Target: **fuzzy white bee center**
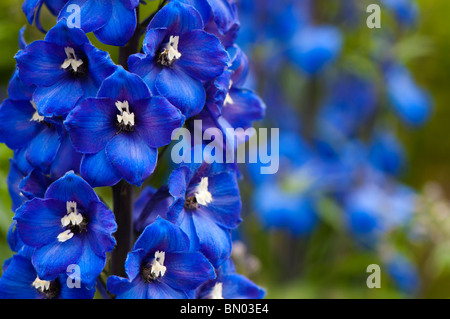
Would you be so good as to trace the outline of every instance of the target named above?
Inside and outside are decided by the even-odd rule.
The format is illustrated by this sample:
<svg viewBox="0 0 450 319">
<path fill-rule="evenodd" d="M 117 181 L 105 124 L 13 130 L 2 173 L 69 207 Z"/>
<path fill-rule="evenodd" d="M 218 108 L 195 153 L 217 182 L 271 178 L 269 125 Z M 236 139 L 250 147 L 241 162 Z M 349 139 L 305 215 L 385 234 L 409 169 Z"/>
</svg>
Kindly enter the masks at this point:
<svg viewBox="0 0 450 319">
<path fill-rule="evenodd" d="M 173 63 L 173 61 L 177 60 L 181 57 L 181 53 L 178 51 L 179 37 L 180 36 L 170 36 L 169 42 L 168 43 L 165 48 L 165 52 L 167 53 L 167 57 L 170 63 Z"/>
<path fill-rule="evenodd" d="M 42 280 L 38 277 L 36 277 L 36 278 L 32 284 L 33 287 L 42 292 L 49 290 L 51 282 L 50 281 Z"/>
<path fill-rule="evenodd" d="M 213 288 L 209 296 L 210 299 L 224 299 L 222 294 L 223 288 L 223 283 L 217 282 Z"/>
<path fill-rule="evenodd" d="M 206 206 L 210 203 L 211 203 L 213 199 L 211 194 L 208 190 L 208 177 L 203 177 L 200 182 L 197 186 L 195 190 L 195 198 L 198 204 L 200 204 Z"/>
<path fill-rule="evenodd" d="M 66 204 L 67 214 L 62 218 L 61 219 L 61 225 L 64 227 L 71 225 L 75 226 L 80 225 L 83 221 L 83 217 L 77 210 L 77 203 L 73 201 L 67 201 Z M 58 241 L 63 242 L 64 242 L 72 238 L 74 235 L 70 229 L 65 230 L 65 231 L 60 233 L 57 237 Z"/>
<path fill-rule="evenodd" d="M 37 107 L 34 101 L 30 100 L 31 105 L 32 105 L 35 110 L 35 111 L 31 119 L 29 120 L 31 121 L 35 121 L 40 122 L 44 121 L 44 116 L 39 115 L 38 110 L 37 112 Z"/>
<path fill-rule="evenodd" d="M 122 101 L 124 102 L 117 101 L 115 104 L 117 108 L 121 113 L 117 115 L 117 119 L 120 125 L 121 124 L 131 126 L 131 127 L 135 125 L 135 120 L 134 113 L 132 112 L 130 113 L 128 101 Z"/>
<path fill-rule="evenodd" d="M 65 47 L 65 51 L 67 58 L 66 58 L 61 66 L 61 68 L 65 69 L 66 70 L 70 65 L 75 73 L 78 69 L 83 63 L 83 61 L 77 58 L 77 57 L 73 48 L 69 47 Z"/>
<path fill-rule="evenodd" d="M 155 258 L 152 263 L 151 268 L 151 274 L 153 278 L 163 277 L 166 271 L 166 267 L 164 265 L 165 256 L 165 252 L 163 251 L 156 251 L 155 254 Z"/>
</svg>

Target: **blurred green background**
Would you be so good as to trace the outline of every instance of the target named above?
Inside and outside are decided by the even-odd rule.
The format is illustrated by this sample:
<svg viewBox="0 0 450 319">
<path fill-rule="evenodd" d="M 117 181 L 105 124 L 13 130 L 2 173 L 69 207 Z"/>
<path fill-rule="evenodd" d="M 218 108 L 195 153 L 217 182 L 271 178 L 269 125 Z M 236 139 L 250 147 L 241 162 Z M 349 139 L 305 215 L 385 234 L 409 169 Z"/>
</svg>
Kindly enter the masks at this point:
<svg viewBox="0 0 450 319">
<path fill-rule="evenodd" d="M 450 0 L 419 0 L 421 18 L 417 29 L 407 35 L 401 44 L 409 55 L 405 59 L 418 84 L 430 92 L 435 102 L 432 119 L 422 128 L 413 130 L 403 126 L 398 127 L 401 139 L 406 147 L 409 158 L 409 169 L 402 180 L 422 193 L 423 210 L 418 217 L 433 235 L 429 241 L 418 243 L 411 242 L 399 234 L 391 234 L 401 250 L 414 260 L 420 271 L 422 287 L 418 298 L 450 298 L 450 224 L 450 211 L 447 199 L 450 195 L 450 138 L 447 138 L 450 116 L 450 75 L 450 30 L 448 26 L 450 15 Z M 235 249 L 234 256 L 239 270 L 266 289 L 268 298 L 397 298 L 408 297 L 397 290 L 382 272 L 382 289 L 370 289 L 366 288 L 366 265 L 380 263 L 378 254 L 361 250 L 341 227 L 334 222 L 324 223 L 308 240 L 295 240 L 286 234 L 274 232 L 268 234 L 262 230 L 254 216 L 248 215 L 242 225 L 249 239 L 247 251 Z M 26 24 L 25 39 L 29 42 L 43 37 L 39 31 L 28 25 L 21 9 L 22 0 L 1 0 L 0 8 L 0 99 L 6 98 L 6 87 L 15 67 L 14 56 L 18 49 L 18 32 Z M 12 153 L 6 146 L 0 144 L 0 264 L 12 254 L 6 242 L 7 230 L 12 220 L 11 203 L 7 190 L 6 178 Z M 336 221 L 340 212 L 332 203 L 322 203 L 322 213 L 330 220 Z M 102 45 L 91 36 L 92 42 L 99 47 L 109 51 L 113 59 L 117 59 L 117 49 Z M 45 27 L 49 28 L 55 19 L 43 9 Z M 244 189 L 242 191 L 244 195 L 252 190 Z"/>
</svg>

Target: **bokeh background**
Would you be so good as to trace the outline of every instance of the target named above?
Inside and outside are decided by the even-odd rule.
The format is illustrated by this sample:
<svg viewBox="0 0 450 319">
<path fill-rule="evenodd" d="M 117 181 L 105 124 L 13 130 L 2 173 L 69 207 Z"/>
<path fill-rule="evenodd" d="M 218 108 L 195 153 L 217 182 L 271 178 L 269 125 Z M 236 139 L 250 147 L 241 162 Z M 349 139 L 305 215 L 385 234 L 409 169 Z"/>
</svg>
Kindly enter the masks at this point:
<svg viewBox="0 0 450 319">
<path fill-rule="evenodd" d="M 244 221 L 235 236 L 233 256 L 239 271 L 266 289 L 268 298 L 450 298 L 450 140 L 447 133 L 450 121 L 450 75 L 450 30 L 448 26 L 450 2 L 446 0 L 238 0 L 241 28 L 238 43 L 248 55 L 251 71 L 247 86 L 259 92 L 267 105 L 267 117 L 257 126 L 280 129 L 280 172 L 273 176 L 260 176 L 257 165 L 243 165 L 241 186 L 244 208 L 242 213 Z M 42 38 L 42 33 L 28 25 L 21 9 L 22 0 L 1 0 L 0 8 L 0 98 L 5 100 L 8 81 L 14 70 L 19 30 L 26 25 L 25 38 L 27 42 Z M 6 235 L 13 216 L 6 182 L 12 151 L 0 144 L 0 263 L 12 255 L 6 241 Z M 366 26 L 367 8 L 371 3 L 381 6 L 381 29 L 371 29 Z M 381 288 L 368 289 L 366 267 L 377 263 L 381 269 Z M 95 38 L 89 37 L 95 45 L 105 50 L 117 61 L 117 49 L 100 44 Z M 50 27 L 55 20 L 43 7 L 42 14 L 43 27 Z M 152 182 L 157 186 L 165 178 L 162 174 Z M 104 199 L 109 200 L 108 190 L 100 190 Z M 151 5 L 141 15 L 153 11 Z"/>
</svg>

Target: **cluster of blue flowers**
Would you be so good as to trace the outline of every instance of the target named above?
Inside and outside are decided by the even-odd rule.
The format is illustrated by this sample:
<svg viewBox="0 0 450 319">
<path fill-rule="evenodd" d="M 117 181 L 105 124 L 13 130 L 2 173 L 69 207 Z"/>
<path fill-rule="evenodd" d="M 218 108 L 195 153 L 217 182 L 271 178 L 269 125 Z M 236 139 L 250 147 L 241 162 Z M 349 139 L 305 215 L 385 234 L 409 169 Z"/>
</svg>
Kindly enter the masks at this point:
<svg viewBox="0 0 450 319">
<path fill-rule="evenodd" d="M 394 278 L 401 278 L 401 269 L 405 269 L 410 285 L 399 285 L 410 293 L 418 289 L 417 274 L 408 259 L 394 249 L 386 254 L 386 234 L 407 225 L 414 213 L 416 195 L 414 190 L 400 182 L 399 178 L 407 166 L 405 151 L 395 133 L 398 123 L 408 128 L 417 128 L 427 122 L 432 109 L 432 102 L 428 93 L 419 86 L 393 47 L 400 37 L 416 25 L 418 13 L 417 4 L 411 0 L 387 0 L 380 3 L 383 17 L 392 16 L 397 24 L 389 25 L 384 18 L 382 28 L 369 30 L 366 24 L 368 1 L 343 1 L 326 9 L 313 0 L 291 1 L 267 1 L 244 0 L 242 5 L 245 15 L 238 41 L 247 52 L 254 52 L 255 73 L 253 77 L 253 85 L 261 90 L 267 103 L 277 107 L 268 109 L 267 124 L 280 128 L 280 172 L 275 175 L 260 175 L 258 164 L 249 166 L 256 190 L 253 197 L 254 209 L 263 226 L 271 230 L 283 230 L 295 236 L 309 236 L 322 223 L 332 223 L 334 228 L 341 225 L 365 248 L 384 251 L 380 255 L 386 264 L 408 265 L 408 267 L 386 267 L 395 270 Z M 339 217 L 323 216 L 323 204 L 331 202 Z M 249 11 L 257 4 L 259 10 Z"/>
<path fill-rule="evenodd" d="M 265 105 L 254 92 L 244 86 L 249 68 L 247 57 L 235 42 L 240 26 L 235 2 L 231 0 L 182 0 L 160 1 L 158 9 L 145 21 L 139 21 L 139 9 L 148 4 L 138 0 L 25 0 L 22 8 L 29 22 L 44 31 L 40 22 L 40 10 L 44 4 L 57 18 L 57 22 L 46 34 L 44 39 L 27 44 L 21 36 L 16 69 L 8 88 L 9 98 L 0 106 L 0 140 L 14 151 L 7 182 L 15 214 L 8 236 L 8 242 L 15 255 L 5 262 L 0 280 L 0 298 L 93 298 L 97 288 L 105 297 L 128 298 L 262 298 L 266 292 L 245 277 L 238 274 L 230 258 L 232 246 L 231 233 L 240 223 L 241 200 L 238 184 L 239 173 L 235 164 L 206 163 L 183 163 L 173 168 L 168 183 L 157 190 L 150 187 L 144 188 L 135 202 L 134 209 L 124 212 L 133 218 L 133 229 L 138 237 L 123 263 L 123 273 L 111 273 L 112 263 L 121 261 L 109 257 L 122 243 L 116 235 L 125 226 L 116 221 L 117 217 L 92 188 L 124 184 L 140 187 L 153 174 L 158 163 L 158 149 L 171 143 L 173 133 L 183 126 L 193 130 L 193 121 L 199 119 L 220 130 L 230 127 L 250 127 L 264 116 Z M 120 65 L 115 64 L 108 53 L 95 47 L 85 34 L 92 33 L 102 43 L 120 47 Z M 71 24 L 74 5 L 78 9 L 80 26 Z M 144 38 L 141 51 L 138 46 L 141 34 Z"/>
</svg>

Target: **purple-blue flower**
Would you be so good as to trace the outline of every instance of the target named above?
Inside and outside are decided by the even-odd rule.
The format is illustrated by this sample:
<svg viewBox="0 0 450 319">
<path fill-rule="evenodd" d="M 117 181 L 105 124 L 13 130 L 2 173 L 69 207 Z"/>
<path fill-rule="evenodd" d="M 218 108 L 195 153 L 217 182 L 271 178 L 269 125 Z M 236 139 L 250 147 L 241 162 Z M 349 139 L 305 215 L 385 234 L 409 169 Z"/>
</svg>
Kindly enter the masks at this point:
<svg viewBox="0 0 450 319">
<path fill-rule="evenodd" d="M 65 19 L 69 19 L 73 11 L 69 9 L 75 5 L 80 7 L 80 27 L 85 33 L 94 32 L 95 36 L 103 43 L 116 46 L 124 46 L 131 38 L 136 28 L 137 20 L 136 9 L 139 4 L 139 0 L 69 0 L 59 14 L 58 21 Z"/>
<path fill-rule="evenodd" d="M 65 122 L 75 149 L 84 154 L 81 165 L 81 174 L 93 187 L 114 185 L 123 178 L 130 183 L 140 186 L 143 182 L 153 171 L 156 165 L 157 157 L 157 148 L 170 143 L 172 132 L 182 125 L 183 117 L 178 110 L 164 98 L 159 96 L 152 96 L 147 86 L 137 75 L 125 71 L 122 67 L 118 67 L 115 73 L 104 81 L 96 97 L 83 100 L 68 116 Z"/>
<path fill-rule="evenodd" d="M 198 12 L 191 6 L 178 2 L 171 2 L 158 12 L 149 25 L 143 47 L 144 53 L 132 55 L 128 61 L 130 71 L 140 75 L 147 84 L 154 95 L 163 95 L 188 118 L 199 113 L 204 105 L 206 97 L 203 83 L 213 79 L 222 73 L 229 62 L 229 56 L 218 39 L 214 36 L 203 31 L 204 24 Z"/>
<path fill-rule="evenodd" d="M 210 263 L 201 253 L 189 251 L 189 240 L 185 233 L 177 226 L 161 218 L 157 218 L 153 223 L 146 227 L 126 259 L 125 266 L 127 278 L 112 276 L 108 278 L 107 287 L 110 292 L 116 295 L 117 299 L 180 299 L 193 298 L 195 289 L 208 280 L 215 278 L 214 269 Z"/>
<path fill-rule="evenodd" d="M 209 164 L 205 163 L 199 164 L 183 164 L 172 172 L 169 181 L 168 188 L 164 187 L 151 197 L 149 202 L 140 215 L 141 224 L 136 225 L 139 231 L 159 215 L 180 226 L 190 239 L 191 251 L 200 250 L 211 262 L 216 267 L 231 255 L 231 231 L 237 227 L 241 220 L 240 215 L 241 203 L 236 174 L 231 167 L 224 164 Z"/>
<path fill-rule="evenodd" d="M 19 71 L 19 77 L 25 84 L 37 86 L 32 97 L 40 115 L 49 117 L 54 116 L 65 116 L 83 98 L 95 96 L 103 80 L 114 71 L 115 66 L 111 60 L 108 53 L 95 48 L 81 29 L 68 27 L 66 20 L 62 20 L 48 32 L 44 40 L 35 41 L 16 54 L 16 58 Z"/>
<path fill-rule="evenodd" d="M 16 212 L 14 219 L 17 223 L 18 233 L 24 244 L 35 249 L 31 259 L 40 279 L 47 280 L 53 280 L 61 273 L 66 271 L 67 267 L 72 264 L 79 265 L 81 273 L 81 281 L 87 284 L 93 283 L 104 267 L 106 262 L 106 253 L 112 250 L 116 243 L 112 235 L 116 230 L 117 226 L 113 214 L 104 203 L 102 203 L 91 187 L 81 178 L 70 172 L 50 185 L 45 194 L 44 198 L 35 198 L 21 206 Z"/>
<path fill-rule="evenodd" d="M 68 276 L 66 272 L 59 274 L 51 280 L 42 280 L 38 275 L 31 261 L 25 256 L 18 254 L 11 258 L 3 269 L 3 274 L 0 280 L 0 299 L 93 299 L 96 288 L 80 283 L 80 287 L 68 287 L 67 282 Z"/>
</svg>

